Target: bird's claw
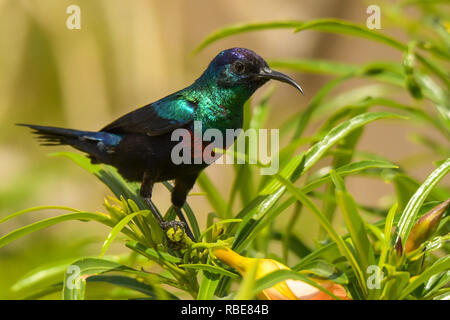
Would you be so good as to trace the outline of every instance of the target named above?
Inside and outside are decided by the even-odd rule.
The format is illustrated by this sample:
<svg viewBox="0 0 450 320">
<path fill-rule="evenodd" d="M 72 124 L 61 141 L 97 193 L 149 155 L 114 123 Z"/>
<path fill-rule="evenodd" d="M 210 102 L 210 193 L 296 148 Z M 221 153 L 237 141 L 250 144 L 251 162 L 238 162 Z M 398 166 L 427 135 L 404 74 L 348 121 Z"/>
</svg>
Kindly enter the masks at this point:
<svg viewBox="0 0 450 320">
<path fill-rule="evenodd" d="M 171 221 L 165 221 L 161 222 L 161 228 L 166 232 L 170 231 L 172 228 L 176 234 L 179 229 L 182 230 L 182 235 L 185 231 L 186 226 L 184 223 L 180 221 L 173 220 Z"/>
<path fill-rule="evenodd" d="M 168 245 L 173 248 L 184 247 L 186 240 L 187 236 L 186 235 L 186 226 L 184 222 L 173 220 L 174 221 L 163 222 L 161 223 L 161 227 L 164 231 L 166 235 L 168 241 Z"/>
</svg>

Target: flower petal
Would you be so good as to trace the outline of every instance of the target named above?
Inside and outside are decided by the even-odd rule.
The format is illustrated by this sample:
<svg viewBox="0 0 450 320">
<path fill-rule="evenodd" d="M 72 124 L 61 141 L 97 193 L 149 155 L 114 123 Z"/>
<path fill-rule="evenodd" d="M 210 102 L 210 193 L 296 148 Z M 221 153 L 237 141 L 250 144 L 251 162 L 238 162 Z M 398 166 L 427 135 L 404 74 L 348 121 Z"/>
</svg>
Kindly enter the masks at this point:
<svg viewBox="0 0 450 320">
<path fill-rule="evenodd" d="M 289 279 L 285 281 L 287 285 L 296 298 L 302 300 L 308 300 L 319 294 L 321 291 L 315 287 L 308 284 L 307 283 L 300 280 L 293 280 Z"/>
</svg>

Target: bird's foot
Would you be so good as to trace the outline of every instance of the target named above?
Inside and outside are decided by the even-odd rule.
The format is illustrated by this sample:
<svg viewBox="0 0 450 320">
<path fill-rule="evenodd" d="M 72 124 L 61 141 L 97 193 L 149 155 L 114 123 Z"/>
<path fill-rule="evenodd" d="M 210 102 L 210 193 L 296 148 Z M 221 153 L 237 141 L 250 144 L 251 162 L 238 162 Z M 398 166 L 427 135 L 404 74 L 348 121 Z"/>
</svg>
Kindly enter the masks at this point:
<svg viewBox="0 0 450 320">
<path fill-rule="evenodd" d="M 170 221 L 163 221 L 159 224 L 169 238 L 173 241 L 180 241 L 182 240 L 185 233 L 186 227 L 185 223 L 179 221 L 174 220 Z"/>
<path fill-rule="evenodd" d="M 183 222 L 174 220 L 170 221 L 163 221 L 159 224 L 164 231 L 167 239 L 167 243 L 170 248 L 176 250 L 180 250 L 188 247 L 192 241 L 188 236 L 186 232 L 186 224 Z"/>
</svg>

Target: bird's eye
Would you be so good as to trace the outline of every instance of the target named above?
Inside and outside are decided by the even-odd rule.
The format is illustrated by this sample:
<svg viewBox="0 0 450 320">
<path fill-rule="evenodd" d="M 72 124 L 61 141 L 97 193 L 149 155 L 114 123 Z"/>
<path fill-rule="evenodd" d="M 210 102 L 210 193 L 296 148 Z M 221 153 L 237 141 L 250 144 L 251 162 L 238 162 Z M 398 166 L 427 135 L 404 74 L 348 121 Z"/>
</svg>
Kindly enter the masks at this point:
<svg viewBox="0 0 450 320">
<path fill-rule="evenodd" d="M 245 70 L 245 64 L 238 60 L 234 62 L 233 65 L 234 72 L 237 74 L 243 74 Z"/>
</svg>

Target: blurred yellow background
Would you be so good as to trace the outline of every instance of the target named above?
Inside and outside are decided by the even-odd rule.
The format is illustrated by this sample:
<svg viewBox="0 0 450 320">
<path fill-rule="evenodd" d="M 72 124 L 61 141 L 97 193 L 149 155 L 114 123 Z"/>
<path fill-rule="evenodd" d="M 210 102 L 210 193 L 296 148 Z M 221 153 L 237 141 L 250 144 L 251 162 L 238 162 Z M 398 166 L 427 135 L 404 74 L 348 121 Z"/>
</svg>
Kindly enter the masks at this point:
<svg viewBox="0 0 450 320">
<path fill-rule="evenodd" d="M 276 58 L 306 58 L 329 59 L 343 62 L 362 63 L 372 60 L 401 60 L 401 53 L 368 41 L 311 31 L 294 34 L 288 30 L 266 31 L 241 35 L 219 41 L 194 57 L 190 53 L 209 33 L 223 26 L 241 22 L 296 19 L 305 20 L 323 17 L 336 17 L 365 25 L 367 3 L 354 0 L 318 0 L 314 1 L 288 0 L 229 0 L 225 1 L 187 0 L 154 1 L 148 0 L 71 0 L 0 0 L 0 217 L 28 207 L 43 205 L 63 205 L 91 211 L 102 209 L 103 198 L 110 193 L 101 182 L 66 159 L 46 156 L 52 152 L 71 149 L 66 147 L 50 148 L 39 146 L 26 129 L 13 125 L 19 122 L 97 130 L 124 113 L 151 102 L 188 85 L 196 79 L 214 56 L 223 49 L 238 46 L 250 48 L 268 60 Z M 13 297 L 8 288 L 24 273 L 44 263 L 85 254 L 97 255 L 108 229 L 79 221 L 50 227 L 0 249 L 0 298 Z M 368 126 L 359 145 L 360 150 L 375 152 L 394 161 L 425 150 L 406 139 L 413 126 L 384 121 Z M 305 107 L 317 91 L 331 77 L 305 74 L 291 74 L 306 90 L 303 97 L 288 86 L 278 85 L 271 103 L 270 127 L 275 128 L 292 114 Z M 359 179 L 348 179 L 350 190 L 363 205 L 379 203 L 393 192 L 392 186 L 379 181 L 368 181 Z M 231 167 L 214 165 L 206 170 L 224 195 L 228 194 L 233 171 Z M 22 216 L 0 226 L 0 236 L 11 230 L 55 213 L 41 212 Z M 66 27 L 67 7 L 73 3 L 81 7 L 81 30 L 70 30 Z M 193 196 L 188 200 L 199 216 L 200 226 L 204 227 L 206 214 L 211 210 L 203 196 Z M 164 209 L 169 206 L 169 194 L 159 185 L 154 192 L 155 202 Z M 413 176 L 421 180 L 433 169 L 431 163 L 415 167 L 411 161 Z M 300 228 L 316 230 L 316 224 L 309 216 L 301 217 Z M 401 39 L 405 36 L 382 22 L 383 32 Z M 97 239 L 96 245 L 86 245 L 92 238 Z M 256 101 L 267 87 L 256 93 Z M 348 89 L 354 82 L 342 87 Z M 197 186 L 192 192 L 200 192 Z"/>
</svg>

